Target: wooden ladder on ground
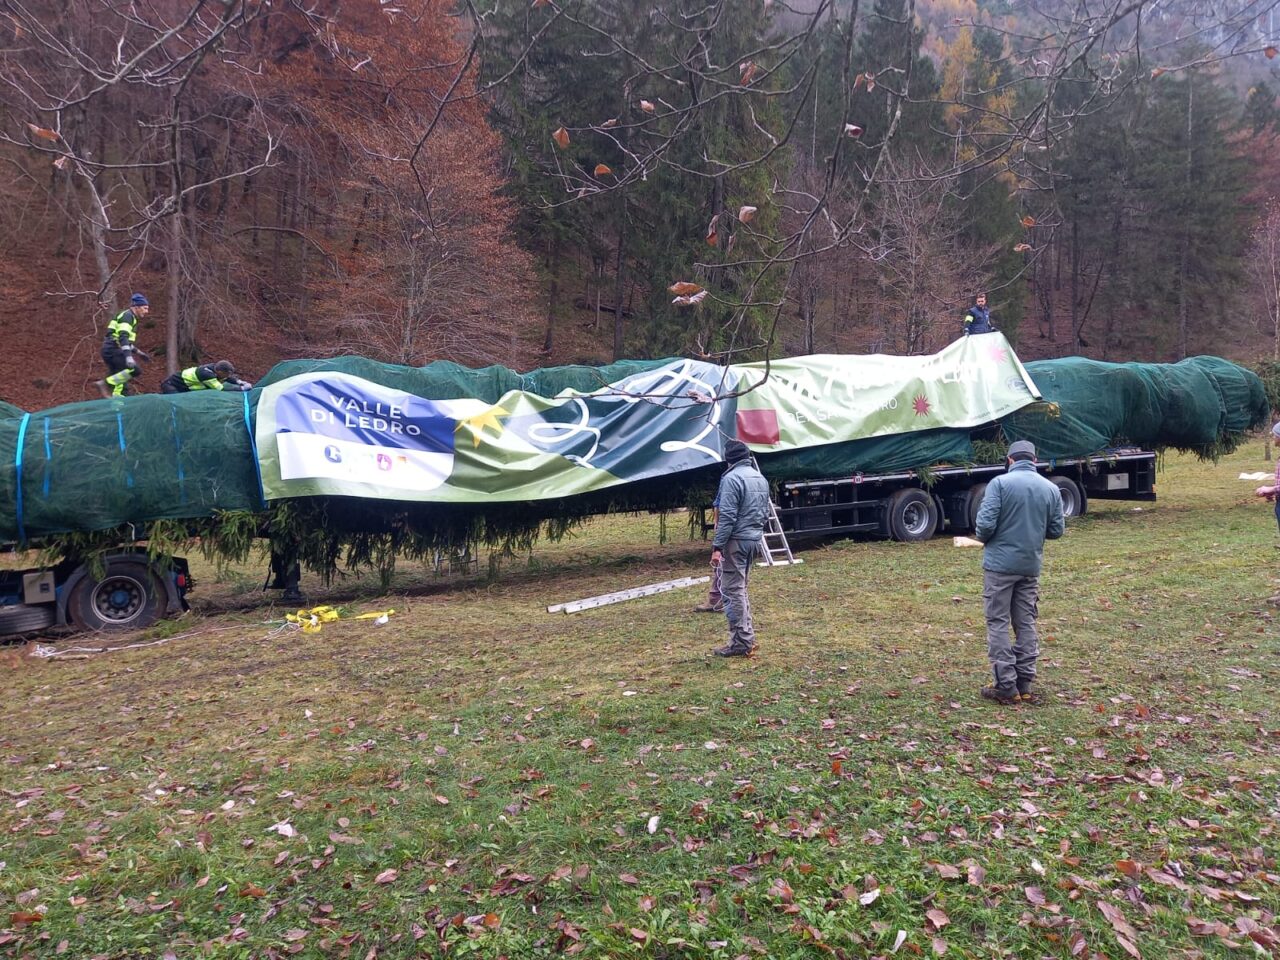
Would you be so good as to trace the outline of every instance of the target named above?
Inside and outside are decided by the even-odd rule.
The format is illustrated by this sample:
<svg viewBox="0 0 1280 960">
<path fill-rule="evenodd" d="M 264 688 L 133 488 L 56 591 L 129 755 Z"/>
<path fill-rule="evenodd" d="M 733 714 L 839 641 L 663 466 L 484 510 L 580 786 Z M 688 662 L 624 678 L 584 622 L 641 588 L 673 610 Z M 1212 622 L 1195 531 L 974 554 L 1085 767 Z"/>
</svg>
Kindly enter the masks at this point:
<svg viewBox="0 0 1280 960">
<path fill-rule="evenodd" d="M 759 562 L 759 566 L 771 566 L 791 565 L 803 563 L 803 559 L 794 556 L 784 532 L 774 503 L 770 499 L 768 515 L 762 537 L 764 559 Z"/>
</svg>

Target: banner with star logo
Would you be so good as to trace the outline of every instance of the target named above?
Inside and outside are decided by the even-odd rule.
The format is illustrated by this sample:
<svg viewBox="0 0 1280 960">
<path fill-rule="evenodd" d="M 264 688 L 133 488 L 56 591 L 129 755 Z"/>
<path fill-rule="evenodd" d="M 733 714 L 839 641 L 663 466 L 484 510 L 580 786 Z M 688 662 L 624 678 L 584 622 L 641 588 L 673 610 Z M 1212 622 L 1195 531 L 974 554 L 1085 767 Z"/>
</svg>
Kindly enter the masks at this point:
<svg viewBox="0 0 1280 960">
<path fill-rule="evenodd" d="M 760 382 L 757 388 L 739 398 L 736 414 L 738 437 L 763 453 L 939 428 L 974 428 L 1020 409 L 1040 398 L 1039 390 L 1001 333 L 964 336 L 936 354 L 921 356 L 865 355 L 816 355 L 734 367 L 746 382 Z"/>
<path fill-rule="evenodd" d="M 474 399 L 430 399 L 344 372 L 320 371 L 289 377 L 264 387 L 257 408 L 256 440 L 265 498 L 340 494 L 375 499 L 445 502 L 514 501 L 566 497 L 719 463 L 725 441 L 736 436 L 762 454 L 945 427 L 977 427 L 1029 405 L 1040 393 L 1000 333 L 964 337 L 937 354 L 921 357 L 819 355 L 764 363 L 723 366 L 679 359 L 588 393 L 568 391 L 552 398 L 513 389 L 493 404 Z"/>
</svg>

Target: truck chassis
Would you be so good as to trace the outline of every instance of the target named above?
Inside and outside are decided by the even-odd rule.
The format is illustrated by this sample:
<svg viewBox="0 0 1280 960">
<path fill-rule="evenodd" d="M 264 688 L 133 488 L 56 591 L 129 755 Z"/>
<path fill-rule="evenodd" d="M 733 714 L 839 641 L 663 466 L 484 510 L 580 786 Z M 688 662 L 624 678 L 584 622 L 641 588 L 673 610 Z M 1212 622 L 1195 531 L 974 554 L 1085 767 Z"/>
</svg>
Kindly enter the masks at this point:
<svg viewBox="0 0 1280 960">
<path fill-rule="evenodd" d="M 925 541 L 940 532 L 971 533 L 988 482 L 1005 471 L 1006 466 L 992 464 L 879 474 L 858 474 L 847 478 L 807 481 L 783 481 L 778 489 L 778 512 L 783 531 L 790 537 L 867 533 L 902 541 Z M 1063 498 L 1064 513 L 1069 517 L 1086 514 L 1090 499 L 1155 500 L 1156 453 L 1133 448 L 1117 448 L 1095 456 L 1048 461 L 1037 464 L 1038 471 L 1058 486 Z"/>
</svg>

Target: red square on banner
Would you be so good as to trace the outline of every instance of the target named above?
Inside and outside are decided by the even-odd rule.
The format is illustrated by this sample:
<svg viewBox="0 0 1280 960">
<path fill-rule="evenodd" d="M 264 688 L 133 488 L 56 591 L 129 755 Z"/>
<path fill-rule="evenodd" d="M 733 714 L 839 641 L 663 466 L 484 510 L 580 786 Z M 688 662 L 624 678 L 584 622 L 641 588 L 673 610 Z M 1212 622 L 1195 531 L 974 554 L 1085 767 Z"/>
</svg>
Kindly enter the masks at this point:
<svg viewBox="0 0 1280 960">
<path fill-rule="evenodd" d="M 757 409 L 755 410 L 738 410 L 736 414 L 737 438 L 743 442 L 764 445 L 771 445 L 779 443 L 780 435 L 776 409 Z"/>
</svg>

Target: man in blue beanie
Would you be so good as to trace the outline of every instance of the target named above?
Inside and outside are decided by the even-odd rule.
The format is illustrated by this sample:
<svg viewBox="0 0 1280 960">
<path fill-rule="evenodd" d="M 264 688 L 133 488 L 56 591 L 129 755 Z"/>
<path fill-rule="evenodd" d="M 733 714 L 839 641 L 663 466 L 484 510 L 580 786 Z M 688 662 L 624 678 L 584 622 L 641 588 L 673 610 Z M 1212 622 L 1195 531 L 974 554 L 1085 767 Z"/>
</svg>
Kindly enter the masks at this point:
<svg viewBox="0 0 1280 960">
<path fill-rule="evenodd" d="M 104 379 L 95 382 L 104 397 L 118 397 L 127 395 L 130 391 L 130 380 L 140 372 L 135 355 L 149 361 L 151 357 L 137 346 L 137 329 L 139 322 L 149 314 L 149 302 L 142 293 L 134 293 L 131 298 L 131 306 L 117 314 L 109 323 L 101 351 L 102 358 L 108 369 L 108 374 Z"/>
</svg>

